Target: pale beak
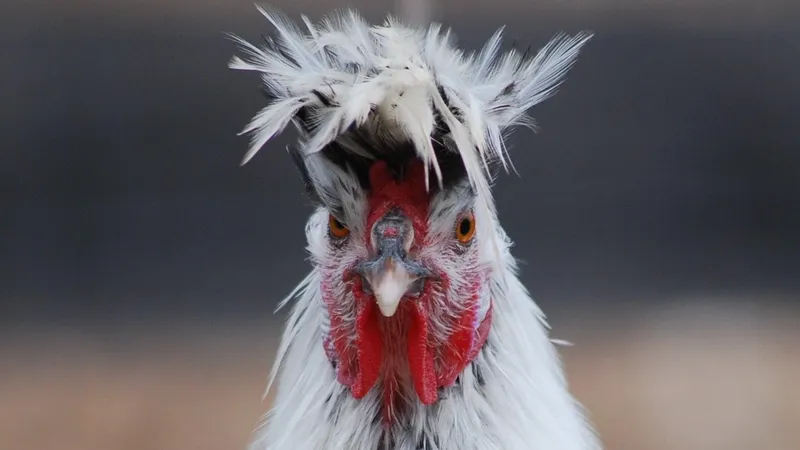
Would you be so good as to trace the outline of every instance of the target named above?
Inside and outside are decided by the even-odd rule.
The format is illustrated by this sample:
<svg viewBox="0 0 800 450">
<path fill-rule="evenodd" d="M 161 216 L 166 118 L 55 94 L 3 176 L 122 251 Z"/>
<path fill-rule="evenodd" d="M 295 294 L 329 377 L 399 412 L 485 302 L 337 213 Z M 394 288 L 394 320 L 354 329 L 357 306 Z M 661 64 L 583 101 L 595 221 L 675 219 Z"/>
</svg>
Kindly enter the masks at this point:
<svg viewBox="0 0 800 450">
<path fill-rule="evenodd" d="M 406 269 L 403 264 L 396 264 L 394 260 L 390 259 L 386 263 L 384 270 L 380 271 L 374 278 L 368 281 L 374 293 L 376 301 L 381 312 L 386 317 L 390 317 L 394 315 L 402 298 L 404 297 L 418 277 L 411 275 Z"/>
<path fill-rule="evenodd" d="M 404 297 L 418 297 L 423 291 L 426 279 L 432 276 L 432 272 L 417 261 L 408 258 L 408 254 L 415 233 L 409 219 L 397 208 L 388 212 L 375 223 L 371 232 L 371 241 L 375 253 L 371 259 L 360 263 L 353 268 L 353 273 L 359 275 L 364 283 L 364 289 L 374 294 L 375 300 L 383 316 L 392 317 L 397 311 L 400 303 Z"/>
</svg>

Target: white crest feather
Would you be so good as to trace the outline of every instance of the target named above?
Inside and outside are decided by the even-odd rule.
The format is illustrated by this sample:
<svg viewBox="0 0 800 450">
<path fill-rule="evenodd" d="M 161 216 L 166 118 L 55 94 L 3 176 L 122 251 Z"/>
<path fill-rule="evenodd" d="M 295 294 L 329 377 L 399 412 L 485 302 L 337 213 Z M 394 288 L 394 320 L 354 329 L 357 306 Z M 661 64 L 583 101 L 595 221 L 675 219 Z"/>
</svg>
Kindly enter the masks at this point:
<svg viewBox="0 0 800 450">
<path fill-rule="evenodd" d="M 309 108 L 315 128 L 303 145 L 305 153 L 317 152 L 353 126 L 370 128 L 379 138 L 408 140 L 414 143 L 421 159 L 433 167 L 437 164 L 429 141 L 438 137 L 434 133 L 434 116 L 443 115 L 455 143 L 453 149 L 470 161 L 480 161 L 485 168 L 492 159 L 507 164 L 501 132 L 510 125 L 531 125 L 527 112 L 530 108 L 553 95 L 584 44 L 592 37 L 589 33 L 574 36 L 558 35 L 532 58 L 513 50 L 500 54 L 502 29 L 498 30 L 477 54 L 467 54 L 452 45 L 450 31 L 442 33 L 440 24 L 433 24 L 426 30 L 403 26 L 390 17 L 382 26 L 370 26 L 355 11 L 334 14 L 315 26 L 303 15 L 306 33 L 276 10 L 259 7 L 260 11 L 276 29 L 277 35 L 260 48 L 237 37 L 231 37 L 241 45 L 246 58 L 233 57 L 230 68 L 260 72 L 272 102 L 254 117 L 242 133 L 252 133 L 253 140 L 243 162 L 248 162 L 263 145 L 287 126 L 301 108 Z M 472 176 L 481 172 L 473 167 Z"/>
<path fill-rule="evenodd" d="M 370 26 L 353 10 L 330 15 L 316 26 L 303 16 L 306 33 L 277 10 L 259 7 L 260 11 L 277 30 L 276 36 L 267 38 L 260 48 L 237 37 L 231 37 L 241 45 L 245 58 L 234 57 L 229 64 L 232 69 L 261 72 L 265 89 L 273 101 L 256 115 L 242 132 L 252 135 L 251 145 L 241 164 L 246 163 L 272 138 L 292 122 L 301 130 L 300 151 L 307 155 L 320 151 L 334 141 L 346 142 L 348 130 L 357 129 L 377 143 L 411 142 L 427 170 L 432 169 L 441 184 L 441 172 L 432 143 L 436 141 L 460 155 L 471 183 L 479 197 L 478 218 L 486 223 L 495 215 L 489 166 L 497 160 L 507 169 L 509 164 L 502 131 L 513 125 L 534 125 L 527 113 L 530 108 L 553 95 L 584 44 L 592 37 L 585 32 L 574 36 L 558 35 L 532 58 L 513 49 L 501 54 L 502 29 L 498 30 L 478 53 L 467 54 L 454 46 L 450 29 L 443 33 L 439 24 L 432 24 L 426 29 L 406 27 L 390 17 L 382 26 Z M 501 264 L 497 242 L 493 242 L 496 263 Z M 437 117 L 447 126 L 446 133 L 436 127 Z M 355 153 L 359 149 L 344 145 Z M 305 116 L 298 121 L 301 110 Z"/>
</svg>

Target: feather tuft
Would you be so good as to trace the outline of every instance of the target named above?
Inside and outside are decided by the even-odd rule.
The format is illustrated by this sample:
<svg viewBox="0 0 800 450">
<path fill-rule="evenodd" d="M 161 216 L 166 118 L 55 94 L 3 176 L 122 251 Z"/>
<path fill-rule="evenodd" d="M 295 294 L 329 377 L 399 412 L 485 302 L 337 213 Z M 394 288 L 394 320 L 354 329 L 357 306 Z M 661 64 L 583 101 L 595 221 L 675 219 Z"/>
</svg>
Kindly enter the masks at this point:
<svg viewBox="0 0 800 450">
<path fill-rule="evenodd" d="M 258 6 L 258 10 L 272 25 L 277 32 L 258 47 L 236 36 L 230 36 L 241 47 L 242 57 L 234 57 L 229 64 L 231 69 L 260 72 L 270 103 L 253 117 L 242 133 L 251 136 L 249 148 L 241 163 L 246 164 L 271 139 L 293 123 L 302 135 L 297 150 L 306 157 L 320 152 L 334 144 L 352 154 L 369 159 L 377 159 L 396 149 L 407 149 L 410 143 L 428 173 L 432 172 L 441 188 L 444 178 L 435 145 L 459 156 L 478 199 L 478 219 L 490 224 L 496 215 L 490 189 L 492 182 L 491 165 L 497 162 L 506 170 L 512 167 L 503 138 L 505 130 L 517 125 L 533 127 L 534 123 L 527 113 L 532 107 L 554 95 L 582 48 L 592 36 L 589 32 L 570 36 L 559 34 L 533 56 L 513 49 L 501 54 L 502 28 L 494 33 L 478 53 L 465 53 L 454 45 L 452 32 L 435 23 L 425 29 L 404 26 L 390 16 L 382 25 L 370 26 L 357 12 L 350 10 L 331 14 L 315 25 L 305 15 L 301 19 L 306 32 L 276 9 Z M 490 239 L 496 256 L 495 263 L 502 265 L 497 240 L 490 233 L 483 239 Z"/>
<path fill-rule="evenodd" d="M 241 48 L 242 56 L 233 58 L 229 65 L 233 69 L 259 72 L 272 101 L 254 117 L 241 133 L 251 135 L 251 142 L 242 164 L 247 162 L 271 139 L 293 122 L 304 135 L 300 148 L 303 153 L 312 154 L 356 131 L 370 136 L 372 141 L 387 146 L 405 142 L 413 144 L 418 156 L 441 182 L 441 171 L 431 141 L 452 143 L 448 148 L 462 157 L 474 186 L 480 188 L 492 181 L 477 181 L 474 177 L 490 178 L 489 165 L 496 161 L 508 170 L 509 162 L 502 131 L 513 125 L 533 126 L 527 114 L 532 107 L 553 95 L 584 45 L 592 36 L 588 32 L 574 36 L 558 35 L 532 57 L 513 50 L 501 54 L 502 28 L 494 33 L 479 52 L 466 54 L 453 44 L 451 30 L 442 32 L 441 24 L 432 24 L 426 29 L 407 27 L 390 17 L 381 26 L 370 26 L 357 12 L 350 10 L 329 15 L 316 25 L 302 15 L 303 30 L 274 8 L 258 6 L 258 10 L 272 24 L 276 33 L 259 47 L 235 36 L 230 36 Z M 446 130 L 437 126 L 437 119 L 443 120 Z"/>
</svg>

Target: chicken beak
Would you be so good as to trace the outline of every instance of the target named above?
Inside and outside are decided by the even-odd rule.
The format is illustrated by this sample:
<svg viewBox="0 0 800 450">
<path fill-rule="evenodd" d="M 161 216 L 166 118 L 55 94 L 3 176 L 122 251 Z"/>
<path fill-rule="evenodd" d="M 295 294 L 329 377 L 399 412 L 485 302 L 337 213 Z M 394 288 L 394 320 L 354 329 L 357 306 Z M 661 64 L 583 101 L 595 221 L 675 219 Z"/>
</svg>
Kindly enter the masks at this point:
<svg viewBox="0 0 800 450">
<path fill-rule="evenodd" d="M 383 316 L 391 317 L 396 313 L 401 302 L 405 296 L 419 296 L 424 288 L 426 278 L 431 277 L 431 272 L 419 262 L 409 258 L 409 251 L 414 238 L 414 230 L 410 221 L 399 209 L 393 209 L 388 212 L 375 223 L 371 231 L 371 241 L 374 253 L 372 258 L 359 264 L 354 268 L 354 272 L 360 275 L 364 282 L 364 286 L 374 294 L 375 300 Z"/>
<path fill-rule="evenodd" d="M 374 292 L 376 301 L 381 312 L 386 317 L 390 317 L 394 315 L 402 298 L 404 297 L 412 283 L 418 278 L 411 275 L 402 264 L 397 264 L 392 260 L 387 261 L 385 269 L 373 280 L 370 283 Z"/>
</svg>

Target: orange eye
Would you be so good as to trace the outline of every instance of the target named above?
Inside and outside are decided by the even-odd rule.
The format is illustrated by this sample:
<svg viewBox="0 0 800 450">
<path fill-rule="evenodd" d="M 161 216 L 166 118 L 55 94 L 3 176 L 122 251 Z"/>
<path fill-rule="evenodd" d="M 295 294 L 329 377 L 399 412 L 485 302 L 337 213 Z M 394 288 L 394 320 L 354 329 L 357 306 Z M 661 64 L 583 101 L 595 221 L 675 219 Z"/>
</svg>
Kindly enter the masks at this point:
<svg viewBox="0 0 800 450">
<path fill-rule="evenodd" d="M 470 242 L 474 236 L 475 232 L 475 220 L 474 215 L 471 211 L 469 213 L 461 217 L 457 224 L 456 229 L 456 237 L 458 241 L 465 244 Z"/>
<path fill-rule="evenodd" d="M 335 238 L 340 239 L 347 237 L 351 231 L 348 228 L 332 215 L 329 215 L 329 231 L 331 235 Z"/>
</svg>

